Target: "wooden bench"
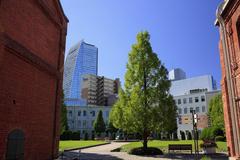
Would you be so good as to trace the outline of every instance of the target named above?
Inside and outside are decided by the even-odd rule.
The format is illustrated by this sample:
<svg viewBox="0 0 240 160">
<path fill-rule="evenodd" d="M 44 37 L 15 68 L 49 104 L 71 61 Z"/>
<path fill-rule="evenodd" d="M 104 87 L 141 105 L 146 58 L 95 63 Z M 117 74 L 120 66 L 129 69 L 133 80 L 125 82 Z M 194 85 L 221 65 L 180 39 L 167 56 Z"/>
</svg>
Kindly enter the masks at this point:
<svg viewBox="0 0 240 160">
<path fill-rule="evenodd" d="M 169 144 L 168 149 L 168 153 L 171 151 L 178 150 L 182 150 L 180 151 L 185 150 L 190 150 L 192 155 L 192 144 Z"/>
</svg>

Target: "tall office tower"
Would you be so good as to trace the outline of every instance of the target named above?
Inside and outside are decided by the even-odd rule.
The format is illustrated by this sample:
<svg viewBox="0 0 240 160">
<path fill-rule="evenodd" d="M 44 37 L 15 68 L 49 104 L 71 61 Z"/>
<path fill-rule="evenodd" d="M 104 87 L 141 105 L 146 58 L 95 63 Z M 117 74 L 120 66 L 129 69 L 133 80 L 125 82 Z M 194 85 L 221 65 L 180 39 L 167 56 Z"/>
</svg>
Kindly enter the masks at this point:
<svg viewBox="0 0 240 160">
<path fill-rule="evenodd" d="M 81 105 L 86 105 L 87 101 L 86 100 L 82 98 L 81 88 L 82 86 L 83 76 L 87 74 L 97 75 L 98 65 L 98 48 L 93 45 L 87 43 L 83 41 L 81 41 L 72 47 L 69 52 L 67 56 L 64 68 L 64 73 L 63 86 L 65 97 L 65 102 L 67 106 L 72 105 L 70 106 Z"/>
</svg>

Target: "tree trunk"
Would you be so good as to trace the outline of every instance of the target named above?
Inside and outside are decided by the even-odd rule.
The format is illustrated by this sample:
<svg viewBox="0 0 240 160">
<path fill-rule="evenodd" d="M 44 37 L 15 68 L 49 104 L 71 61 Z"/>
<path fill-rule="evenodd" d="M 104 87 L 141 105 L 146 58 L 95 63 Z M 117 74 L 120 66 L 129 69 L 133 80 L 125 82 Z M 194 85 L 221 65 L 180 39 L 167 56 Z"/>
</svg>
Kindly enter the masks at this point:
<svg viewBox="0 0 240 160">
<path fill-rule="evenodd" d="M 147 137 L 148 139 L 148 135 L 146 131 L 147 130 L 144 130 L 143 135 L 143 149 L 145 154 L 147 151 L 148 146 L 147 145 L 148 141 Z"/>
</svg>

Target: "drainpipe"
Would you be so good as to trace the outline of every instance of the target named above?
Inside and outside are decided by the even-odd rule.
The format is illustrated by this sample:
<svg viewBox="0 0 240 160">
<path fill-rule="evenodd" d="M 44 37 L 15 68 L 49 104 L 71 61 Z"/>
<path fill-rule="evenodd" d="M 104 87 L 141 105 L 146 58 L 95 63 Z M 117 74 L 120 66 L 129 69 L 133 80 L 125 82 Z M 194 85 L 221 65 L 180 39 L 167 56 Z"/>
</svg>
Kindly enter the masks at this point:
<svg viewBox="0 0 240 160">
<path fill-rule="evenodd" d="M 224 4 L 225 6 L 226 1 L 225 1 L 218 7 L 217 14 L 217 20 L 219 24 L 220 30 L 222 37 L 222 43 L 224 55 L 224 59 L 226 75 L 227 84 L 228 92 L 228 96 L 230 108 L 231 119 L 233 134 L 233 138 L 234 148 L 233 153 L 234 151 L 235 155 L 240 153 L 240 143 L 239 145 L 240 140 L 239 139 L 240 137 L 237 118 L 237 113 L 235 99 L 234 85 L 233 85 L 234 83 L 232 79 L 231 66 L 230 56 L 230 52 L 228 47 L 227 38 L 227 32 L 223 18 L 221 15 L 223 10 Z"/>
</svg>

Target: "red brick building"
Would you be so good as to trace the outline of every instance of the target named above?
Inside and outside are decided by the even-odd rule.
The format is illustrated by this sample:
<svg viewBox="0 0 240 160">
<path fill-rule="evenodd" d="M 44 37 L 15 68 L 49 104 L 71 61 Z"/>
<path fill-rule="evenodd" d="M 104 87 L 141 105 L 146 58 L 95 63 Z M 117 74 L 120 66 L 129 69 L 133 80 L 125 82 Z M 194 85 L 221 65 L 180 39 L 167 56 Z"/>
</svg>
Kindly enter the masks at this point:
<svg viewBox="0 0 240 160">
<path fill-rule="evenodd" d="M 64 59 L 65 45 L 65 41 L 68 21 L 64 14 L 59 0 L 0 0 L 0 159 L 12 159 L 43 160 L 53 159 L 57 156 L 58 152 L 60 104 L 60 99 L 62 91 L 62 71 Z"/>
<path fill-rule="evenodd" d="M 217 19 L 215 24 L 219 26 L 220 34 L 220 41 L 219 45 L 220 51 L 220 56 L 222 71 L 222 79 L 221 83 L 223 95 L 224 109 L 224 115 L 226 132 L 227 142 L 228 147 L 230 156 L 234 159 L 240 159 L 240 0 L 225 0 L 219 7 L 217 11 Z"/>
</svg>

